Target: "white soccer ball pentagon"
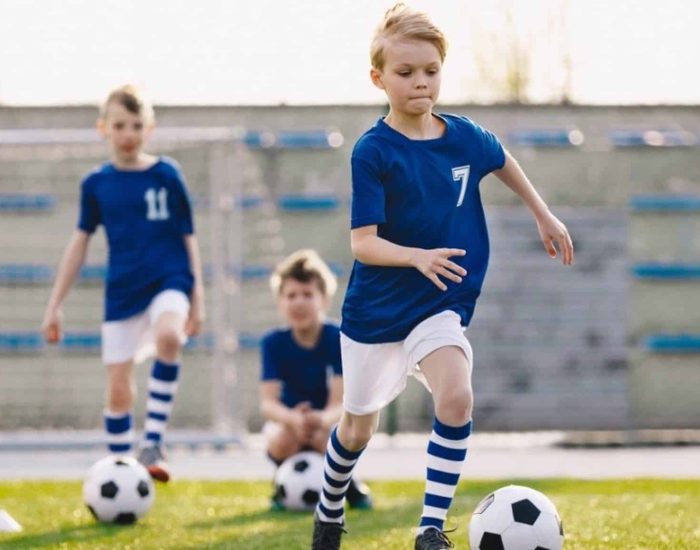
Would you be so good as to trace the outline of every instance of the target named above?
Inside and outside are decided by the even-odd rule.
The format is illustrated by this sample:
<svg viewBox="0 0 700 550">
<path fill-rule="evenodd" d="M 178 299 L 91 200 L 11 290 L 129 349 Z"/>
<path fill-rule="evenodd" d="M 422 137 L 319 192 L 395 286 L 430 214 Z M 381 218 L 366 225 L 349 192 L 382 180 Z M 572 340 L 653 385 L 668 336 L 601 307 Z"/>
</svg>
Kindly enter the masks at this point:
<svg viewBox="0 0 700 550">
<path fill-rule="evenodd" d="M 312 451 L 305 451 L 289 457 L 278 469 L 275 475 L 275 482 L 276 498 L 287 510 L 302 511 L 313 511 L 319 500 L 322 489 L 324 460 L 323 455 Z"/>
<path fill-rule="evenodd" d="M 527 487 L 510 485 L 499 489 L 482 500 L 476 508 L 472 516 L 469 527 L 470 549 L 475 550 L 562 550 L 564 539 L 563 526 L 555 506 L 543 493 Z"/>
<path fill-rule="evenodd" d="M 87 473 L 83 486 L 83 498 L 86 505 L 97 521 L 123 524 L 131 524 L 147 513 L 154 501 L 155 495 L 154 485 L 148 472 L 135 458 L 124 456 L 107 456 L 94 464 Z"/>
</svg>

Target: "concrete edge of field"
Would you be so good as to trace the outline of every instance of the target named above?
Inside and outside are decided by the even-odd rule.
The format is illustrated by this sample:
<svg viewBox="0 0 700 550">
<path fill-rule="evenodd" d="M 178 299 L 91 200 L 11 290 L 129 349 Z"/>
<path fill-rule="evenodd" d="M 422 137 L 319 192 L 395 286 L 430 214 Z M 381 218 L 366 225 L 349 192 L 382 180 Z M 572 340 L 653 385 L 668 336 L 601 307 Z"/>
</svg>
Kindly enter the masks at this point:
<svg viewBox="0 0 700 550">
<path fill-rule="evenodd" d="M 471 437 L 468 457 L 463 472 L 463 479 L 571 478 L 598 479 L 655 477 L 659 478 L 700 479 L 700 430 L 648 430 L 631 432 L 532 432 L 475 434 Z M 17 432 L 0 434 L 0 480 L 81 479 L 91 464 L 105 454 L 101 442 L 101 432 Z M 170 460 L 175 480 L 270 480 L 275 469 L 264 453 L 264 439 L 258 433 L 239 436 L 205 434 L 198 432 L 173 431 L 169 436 Z M 402 433 L 394 436 L 376 434 L 358 464 L 358 475 L 367 480 L 422 479 L 425 471 L 427 434 Z"/>
</svg>

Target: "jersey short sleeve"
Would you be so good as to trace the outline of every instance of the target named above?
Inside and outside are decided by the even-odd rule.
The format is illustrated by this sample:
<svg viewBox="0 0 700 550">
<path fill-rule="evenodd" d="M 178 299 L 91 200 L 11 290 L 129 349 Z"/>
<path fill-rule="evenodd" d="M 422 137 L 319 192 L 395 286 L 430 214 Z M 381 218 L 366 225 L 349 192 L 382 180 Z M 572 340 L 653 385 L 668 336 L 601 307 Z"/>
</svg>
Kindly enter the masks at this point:
<svg viewBox="0 0 700 550">
<path fill-rule="evenodd" d="M 192 205 L 190 195 L 182 172 L 177 162 L 172 159 L 164 159 L 170 168 L 171 176 L 175 184 L 175 188 L 177 193 L 176 198 L 176 203 L 181 234 L 190 235 L 194 233 L 194 226 L 192 212 Z"/>
<path fill-rule="evenodd" d="M 261 376 L 261 380 L 266 381 L 280 380 L 279 366 L 275 351 L 274 333 L 264 337 L 261 344 L 262 365 Z"/>
<path fill-rule="evenodd" d="M 483 156 L 482 175 L 484 176 L 496 170 L 503 168 L 506 159 L 504 148 L 496 136 L 491 132 L 480 126 L 475 124 L 477 135 L 482 144 L 483 152 Z"/>
<path fill-rule="evenodd" d="M 381 180 L 380 157 L 377 150 L 360 140 L 356 145 L 351 158 L 352 188 L 351 230 L 364 226 L 381 224 L 386 221 L 385 212 L 385 194 Z"/>
<path fill-rule="evenodd" d="M 338 326 L 334 325 L 326 325 L 329 327 L 330 341 L 331 364 L 333 373 L 335 375 L 342 376 L 342 366 L 340 342 L 340 331 Z"/>
<path fill-rule="evenodd" d="M 78 228 L 92 235 L 101 221 L 99 206 L 95 192 L 95 180 L 92 174 L 86 177 L 81 183 L 80 198 L 80 208 L 79 213 Z"/>
</svg>

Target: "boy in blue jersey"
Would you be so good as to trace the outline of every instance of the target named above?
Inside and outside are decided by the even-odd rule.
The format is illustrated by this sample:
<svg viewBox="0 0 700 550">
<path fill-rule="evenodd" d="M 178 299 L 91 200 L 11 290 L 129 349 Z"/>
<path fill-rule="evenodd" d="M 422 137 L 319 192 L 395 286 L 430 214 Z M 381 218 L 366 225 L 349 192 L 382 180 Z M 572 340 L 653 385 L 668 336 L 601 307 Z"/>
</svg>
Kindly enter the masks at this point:
<svg viewBox="0 0 700 550">
<path fill-rule="evenodd" d="M 315 514 L 312 548 L 319 550 L 339 549 L 344 522 L 343 497 L 353 468 L 377 426 L 379 411 L 403 391 L 409 373 L 418 377 L 433 394 L 435 416 L 427 450 L 427 475 L 423 509 L 415 540 L 415 549 L 439 550 L 453 547 L 444 532 L 444 522 L 458 483 L 472 426 L 472 349 L 462 332 L 472 317 L 488 264 L 488 236 L 479 190 L 480 179 L 492 172 L 519 196 L 531 210 L 548 255 L 556 257 L 555 241 L 565 266 L 573 262 L 573 247 L 567 229 L 549 210 L 514 159 L 503 148 L 495 136 L 465 117 L 432 113 L 439 91 L 446 44 L 444 37 L 425 15 L 399 4 L 388 11 L 371 44 L 371 81 L 387 94 L 391 110 L 358 140 L 351 156 L 352 182 L 351 244 L 355 260 L 343 306 L 341 330 L 341 347 L 344 371 L 344 412 L 337 428 L 332 431 L 326 457 L 323 493 Z"/>
<path fill-rule="evenodd" d="M 263 432 L 266 437 L 268 456 L 278 465 L 291 456 L 303 450 L 312 450 L 325 453 L 331 427 L 336 424 L 341 415 L 343 387 L 339 329 L 337 325 L 324 319 L 337 286 L 336 278 L 318 254 L 312 250 L 299 250 L 288 257 L 277 266 L 270 280 L 271 289 L 277 300 L 278 310 L 287 327 L 270 331 L 262 341 L 262 366 L 260 392 L 260 412 L 266 420 Z M 348 503 L 355 508 L 370 508 L 371 502 L 367 488 L 352 480 L 348 492 Z M 273 508 L 282 508 L 277 498 L 273 496 Z"/>
<path fill-rule="evenodd" d="M 134 87 L 126 86 L 113 90 L 101 110 L 97 127 L 109 145 L 111 160 L 86 176 L 81 185 L 80 210 L 78 225 L 63 255 L 43 321 L 44 336 L 50 344 L 60 341 L 62 321 L 61 306 L 84 261 L 90 238 L 100 223 L 104 226 L 109 252 L 102 330 L 102 358 L 106 368 L 108 383 L 104 422 L 109 450 L 113 453 L 129 453 L 133 444 L 132 409 L 135 395 L 133 364 L 155 353 L 155 358 L 148 384 L 147 413 L 139 458 L 155 479 L 166 482 L 170 476 L 162 447 L 162 438 L 172 409 L 179 373 L 180 350 L 188 337 L 199 333 L 204 317 L 204 295 L 199 247 L 194 232 L 190 200 L 182 174 L 174 160 L 148 155 L 142 150 L 154 126 L 153 110 Z"/>
</svg>

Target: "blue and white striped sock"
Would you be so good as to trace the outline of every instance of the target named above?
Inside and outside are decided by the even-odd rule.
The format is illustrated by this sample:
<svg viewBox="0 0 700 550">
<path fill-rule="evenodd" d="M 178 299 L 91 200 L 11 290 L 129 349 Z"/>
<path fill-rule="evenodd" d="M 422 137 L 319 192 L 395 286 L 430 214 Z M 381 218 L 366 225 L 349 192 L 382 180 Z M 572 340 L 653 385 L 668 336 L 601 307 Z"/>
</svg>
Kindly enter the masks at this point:
<svg viewBox="0 0 700 550">
<path fill-rule="evenodd" d="M 132 448 L 134 433 L 132 426 L 132 416 L 131 412 L 123 413 L 118 413 L 105 409 L 103 412 L 104 424 L 106 432 L 108 449 L 110 453 L 117 454 L 122 454 L 129 453 Z"/>
<path fill-rule="evenodd" d="M 167 422 L 172 411 L 174 397 L 176 393 L 178 384 L 179 364 L 168 364 L 155 360 L 148 383 L 147 415 L 144 427 L 146 444 L 160 444 L 167 426 Z"/>
<path fill-rule="evenodd" d="M 337 425 L 331 432 L 325 456 L 324 467 L 324 476 L 322 493 L 316 511 L 318 517 L 322 522 L 344 523 L 344 501 L 355 465 L 364 448 L 355 452 L 344 449 L 337 436 Z"/>
<path fill-rule="evenodd" d="M 423 511 L 417 533 L 419 534 L 430 528 L 436 528 L 443 531 L 445 519 L 455 493 L 464 461 L 467 454 L 467 441 L 471 431 L 472 425 L 471 421 L 460 427 L 450 427 L 440 422 L 436 416 L 434 423 L 427 450 L 428 456 L 427 477 Z"/>
</svg>

